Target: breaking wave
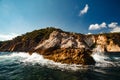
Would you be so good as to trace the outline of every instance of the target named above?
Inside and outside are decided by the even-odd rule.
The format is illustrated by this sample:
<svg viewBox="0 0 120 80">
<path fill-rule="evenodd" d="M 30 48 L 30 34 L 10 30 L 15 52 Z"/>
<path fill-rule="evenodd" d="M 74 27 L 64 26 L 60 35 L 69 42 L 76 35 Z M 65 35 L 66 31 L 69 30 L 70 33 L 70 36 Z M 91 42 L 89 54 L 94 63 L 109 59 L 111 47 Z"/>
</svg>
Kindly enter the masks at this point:
<svg viewBox="0 0 120 80">
<path fill-rule="evenodd" d="M 108 53 L 104 53 L 96 52 L 92 54 L 92 56 L 96 62 L 95 66 L 98 67 L 119 67 L 120 65 L 120 56 L 116 56 L 112 55 L 112 57 L 108 52 L 109 55 L 106 54 Z M 118 52 L 118 54 L 119 54 L 119 53 Z"/>
<path fill-rule="evenodd" d="M 80 70 L 86 70 L 90 68 L 91 67 L 79 65 L 73 64 L 63 64 L 59 62 L 55 62 L 51 60 L 45 59 L 42 55 L 35 53 L 34 52 L 31 56 L 29 53 L 20 52 L 16 52 L 16 54 L 14 51 L 14 53 L 2 55 L 0 55 L 0 62 L 4 62 L 5 64 L 6 61 L 9 62 L 21 63 L 25 65 L 30 65 L 28 64 L 33 65 L 39 64 L 41 66 L 45 66 L 49 68 L 59 69 L 64 70 L 73 70 L 74 71 L 82 69 Z"/>
<path fill-rule="evenodd" d="M 28 54 L 30 53 L 18 52 L 12 52 L 14 53 L 9 52 L 5 52 L 1 53 L 0 51 L 0 80 L 32 80 L 30 79 L 39 80 L 59 80 L 64 80 L 62 79 L 69 80 L 104 80 L 119 80 L 120 78 L 120 60 L 120 56 L 119 52 L 116 56 L 114 53 L 111 57 L 111 55 L 107 55 L 103 53 L 96 52 L 92 54 L 92 55 L 96 62 L 95 66 L 93 65 L 89 66 L 85 66 L 73 64 L 63 64 L 55 62 L 51 60 L 46 59 L 45 60 L 43 56 L 36 53 L 34 53 L 31 55 Z"/>
<path fill-rule="evenodd" d="M 11 63 L 11 62 L 18 63 L 25 65 L 30 65 L 28 64 L 33 65 L 39 64 L 41 66 L 45 66 L 49 68 L 59 69 L 64 70 L 74 70 L 72 71 L 80 70 L 84 70 L 93 69 L 95 67 L 113 67 L 120 66 L 120 56 L 113 56 L 113 57 L 106 55 L 103 53 L 101 53 L 97 52 L 92 54 L 92 56 L 96 62 L 95 66 L 92 65 L 88 66 L 79 65 L 73 64 L 64 64 L 57 62 L 55 62 L 51 60 L 45 59 L 43 56 L 36 53 L 33 53 L 31 56 L 29 53 L 19 52 L 15 52 L 11 53 L 0 53 L 0 63 L 1 65 L 4 61 L 4 64 Z"/>
</svg>

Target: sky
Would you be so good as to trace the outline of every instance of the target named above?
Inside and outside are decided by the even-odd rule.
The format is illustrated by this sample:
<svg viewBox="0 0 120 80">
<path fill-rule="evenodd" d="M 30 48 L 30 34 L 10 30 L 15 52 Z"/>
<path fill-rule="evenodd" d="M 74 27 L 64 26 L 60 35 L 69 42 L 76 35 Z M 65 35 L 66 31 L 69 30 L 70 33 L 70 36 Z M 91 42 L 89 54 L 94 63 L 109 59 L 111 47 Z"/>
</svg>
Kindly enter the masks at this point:
<svg viewBox="0 0 120 80">
<path fill-rule="evenodd" d="M 65 31 L 75 32 L 85 34 L 90 34 L 114 32 L 120 32 L 120 0 L 0 0 L 0 40 L 5 40 L 12 39 L 12 38 L 25 33 L 28 32 L 38 29 L 49 27 L 54 27 L 59 28 Z"/>
</svg>

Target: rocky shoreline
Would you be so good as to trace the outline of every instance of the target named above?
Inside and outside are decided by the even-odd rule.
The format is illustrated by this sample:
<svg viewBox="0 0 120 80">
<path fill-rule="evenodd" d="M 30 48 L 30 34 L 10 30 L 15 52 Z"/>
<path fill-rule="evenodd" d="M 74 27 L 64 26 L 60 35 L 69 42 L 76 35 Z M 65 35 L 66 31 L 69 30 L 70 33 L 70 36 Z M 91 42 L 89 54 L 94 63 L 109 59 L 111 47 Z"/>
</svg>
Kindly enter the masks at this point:
<svg viewBox="0 0 120 80">
<path fill-rule="evenodd" d="M 94 59 L 90 56 L 92 53 L 91 51 L 82 49 L 73 49 L 70 48 L 66 49 L 60 49 L 44 51 L 42 50 L 37 51 L 37 53 L 42 54 L 44 57 L 45 58 L 52 60 L 55 60 L 53 61 L 58 62 L 70 64 L 77 64 L 90 65 L 94 65 L 95 63 Z"/>
<path fill-rule="evenodd" d="M 31 54 L 35 52 L 36 52 L 43 55 L 45 59 L 46 58 L 52 60 L 53 60 L 56 62 L 58 62 L 70 64 L 78 64 L 89 65 L 93 65 L 95 64 L 95 60 L 91 57 L 92 51 L 96 51 L 105 52 L 105 51 L 112 52 L 120 52 L 120 45 L 119 41 L 120 37 L 120 33 L 118 33 L 112 34 L 114 33 L 107 34 L 89 35 L 80 34 L 76 33 L 67 32 L 63 31 L 60 29 L 53 28 L 49 27 L 51 28 L 47 28 L 33 31 L 17 37 L 12 40 L 1 42 L 0 43 L 0 51 L 4 52 L 8 51 L 9 52 L 28 52 Z"/>
</svg>

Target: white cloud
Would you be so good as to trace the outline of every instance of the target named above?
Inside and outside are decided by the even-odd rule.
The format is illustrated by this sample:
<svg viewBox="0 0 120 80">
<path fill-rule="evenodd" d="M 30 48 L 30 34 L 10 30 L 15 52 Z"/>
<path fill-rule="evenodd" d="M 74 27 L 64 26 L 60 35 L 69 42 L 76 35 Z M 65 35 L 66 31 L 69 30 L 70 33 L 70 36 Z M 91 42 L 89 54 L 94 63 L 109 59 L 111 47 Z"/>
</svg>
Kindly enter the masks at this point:
<svg viewBox="0 0 120 80">
<path fill-rule="evenodd" d="M 113 28 L 117 27 L 118 23 L 116 22 L 112 22 L 109 24 L 108 25 L 109 28 Z"/>
<path fill-rule="evenodd" d="M 113 33 L 114 32 L 120 32 L 120 24 L 119 26 L 117 22 L 112 22 L 109 24 L 107 24 L 104 22 L 100 24 L 95 23 L 97 24 L 92 24 L 89 26 L 89 30 L 98 30 L 104 28 L 108 29 L 109 31 Z"/>
<path fill-rule="evenodd" d="M 10 40 L 15 37 L 19 35 L 12 33 L 8 35 L 4 34 L 0 34 L 0 41 Z"/>
<path fill-rule="evenodd" d="M 117 22 L 110 22 L 112 23 L 108 24 L 108 27 L 112 29 L 111 30 L 110 32 L 120 32 L 120 27 Z"/>
<path fill-rule="evenodd" d="M 92 24 L 89 26 L 89 30 L 97 30 L 102 28 L 106 28 L 106 23 L 104 22 L 100 24 Z"/>
<path fill-rule="evenodd" d="M 86 34 L 88 35 L 93 34 L 89 32 L 89 33 Z"/>
<path fill-rule="evenodd" d="M 89 30 L 96 30 L 100 28 L 98 24 L 92 24 L 89 26 Z"/>
<path fill-rule="evenodd" d="M 84 8 L 80 11 L 79 16 L 83 15 L 83 14 L 87 13 L 87 12 L 89 8 L 88 4 L 86 4 Z"/>
<path fill-rule="evenodd" d="M 120 32 L 120 26 L 118 27 L 113 28 L 110 32 L 113 32 L 111 33 L 116 32 Z"/>
<path fill-rule="evenodd" d="M 106 28 L 106 23 L 104 21 L 101 25 L 100 23 L 100 27 L 102 28 Z"/>
</svg>

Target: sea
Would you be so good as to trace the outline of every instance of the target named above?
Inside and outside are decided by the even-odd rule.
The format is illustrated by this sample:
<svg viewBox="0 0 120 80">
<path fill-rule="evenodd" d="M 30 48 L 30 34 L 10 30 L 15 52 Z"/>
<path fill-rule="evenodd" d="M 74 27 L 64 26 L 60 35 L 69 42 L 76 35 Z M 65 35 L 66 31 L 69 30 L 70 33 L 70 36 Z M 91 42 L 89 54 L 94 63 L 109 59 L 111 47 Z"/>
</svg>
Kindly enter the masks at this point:
<svg viewBox="0 0 120 80">
<path fill-rule="evenodd" d="M 63 64 L 52 61 L 53 60 L 44 59 L 43 56 L 36 53 L 34 53 L 31 55 L 28 54 L 30 53 L 20 52 L 0 52 L 0 80 L 120 80 L 120 53 L 106 53 L 94 52 L 92 55 L 96 62 L 96 64 L 94 65 L 85 65 L 67 64 Z"/>
</svg>

